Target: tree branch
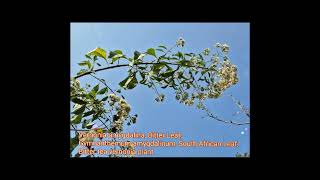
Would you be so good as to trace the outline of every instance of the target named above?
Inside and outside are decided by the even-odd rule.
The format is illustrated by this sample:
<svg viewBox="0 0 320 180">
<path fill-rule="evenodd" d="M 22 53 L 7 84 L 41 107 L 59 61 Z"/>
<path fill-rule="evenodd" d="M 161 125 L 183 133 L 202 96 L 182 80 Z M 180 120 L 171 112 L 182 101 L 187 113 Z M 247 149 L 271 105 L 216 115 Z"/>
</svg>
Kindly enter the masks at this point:
<svg viewBox="0 0 320 180">
<path fill-rule="evenodd" d="M 233 101 L 239 108 L 240 109 L 250 118 L 250 113 L 248 109 L 244 107 L 243 103 L 242 105 L 240 101 L 235 98 L 230 94 L 229 95 L 232 99 Z"/>
<path fill-rule="evenodd" d="M 78 75 L 74 77 L 76 79 L 86 75 L 88 75 L 92 73 L 101 71 L 105 70 L 110 69 L 121 67 L 125 67 L 130 65 L 128 64 L 120 64 L 122 65 L 118 65 L 110 66 L 98 69 L 86 72 L 82 74 Z M 133 64 L 136 65 L 146 65 L 151 64 L 155 65 L 158 64 L 162 64 L 161 62 L 157 63 L 147 62 L 149 63 L 145 62 L 147 63 L 143 63 Z M 189 66 L 185 65 L 183 66 L 192 67 L 199 68 L 209 70 L 209 68 L 198 66 Z M 182 65 L 180 64 L 165 62 L 166 64 L 175 65 Z"/>
<path fill-rule="evenodd" d="M 207 116 L 221 122 L 232 124 L 237 125 L 243 125 L 250 124 L 250 122 L 245 122 L 241 123 L 230 120 L 224 120 L 220 118 L 219 117 L 214 115 L 207 109 L 205 105 L 201 102 L 203 109 L 207 114 Z"/>
</svg>

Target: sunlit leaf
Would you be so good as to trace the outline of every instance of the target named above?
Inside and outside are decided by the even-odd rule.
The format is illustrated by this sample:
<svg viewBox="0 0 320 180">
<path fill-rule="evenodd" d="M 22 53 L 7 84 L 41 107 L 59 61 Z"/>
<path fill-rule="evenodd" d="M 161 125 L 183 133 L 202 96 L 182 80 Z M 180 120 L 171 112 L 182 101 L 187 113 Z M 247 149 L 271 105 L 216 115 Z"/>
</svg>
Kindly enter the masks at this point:
<svg viewBox="0 0 320 180">
<path fill-rule="evenodd" d="M 151 55 L 157 58 L 156 53 L 154 48 L 150 48 L 147 50 L 147 54 Z"/>
<path fill-rule="evenodd" d="M 103 49 L 99 47 L 97 47 L 97 48 L 88 53 L 87 55 L 92 56 L 97 56 L 102 58 L 106 60 L 106 51 Z"/>
<path fill-rule="evenodd" d="M 82 114 L 78 114 L 80 115 L 74 115 L 71 119 L 71 123 L 74 124 L 79 124 L 80 123 L 82 118 Z"/>
<path fill-rule="evenodd" d="M 84 104 L 82 105 L 78 105 L 76 109 L 75 107 L 75 109 L 72 113 L 76 114 L 80 114 L 84 112 L 86 105 Z"/>
<path fill-rule="evenodd" d="M 138 82 L 136 78 L 136 75 L 134 74 L 130 76 L 129 76 L 118 84 L 125 89 L 132 89 L 136 86 Z"/>
<path fill-rule="evenodd" d="M 93 110 L 89 111 L 88 111 L 83 114 L 83 117 L 86 117 L 91 115 L 95 113 L 95 111 Z"/>
</svg>

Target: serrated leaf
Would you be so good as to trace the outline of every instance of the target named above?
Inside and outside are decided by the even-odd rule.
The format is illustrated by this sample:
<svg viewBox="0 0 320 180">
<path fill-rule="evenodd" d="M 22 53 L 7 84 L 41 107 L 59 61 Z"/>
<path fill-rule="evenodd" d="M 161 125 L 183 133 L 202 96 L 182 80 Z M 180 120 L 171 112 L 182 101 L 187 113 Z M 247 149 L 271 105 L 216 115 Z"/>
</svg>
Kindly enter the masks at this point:
<svg viewBox="0 0 320 180">
<path fill-rule="evenodd" d="M 146 53 L 153 56 L 157 58 L 156 53 L 154 48 L 149 48 Z"/>
<path fill-rule="evenodd" d="M 102 58 L 106 60 L 106 51 L 103 49 L 99 47 L 97 47 L 97 48 L 93 50 L 86 55 L 91 56 L 97 56 Z"/>
</svg>

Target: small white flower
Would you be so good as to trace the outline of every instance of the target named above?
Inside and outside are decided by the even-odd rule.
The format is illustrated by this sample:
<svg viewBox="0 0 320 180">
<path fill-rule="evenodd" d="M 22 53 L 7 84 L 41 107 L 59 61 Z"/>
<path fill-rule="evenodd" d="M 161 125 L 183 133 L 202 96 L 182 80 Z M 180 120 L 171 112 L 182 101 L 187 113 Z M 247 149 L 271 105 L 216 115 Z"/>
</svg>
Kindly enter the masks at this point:
<svg viewBox="0 0 320 180">
<path fill-rule="evenodd" d="M 179 46 L 184 47 L 185 41 L 181 36 L 177 41 L 176 43 L 178 47 Z"/>
</svg>

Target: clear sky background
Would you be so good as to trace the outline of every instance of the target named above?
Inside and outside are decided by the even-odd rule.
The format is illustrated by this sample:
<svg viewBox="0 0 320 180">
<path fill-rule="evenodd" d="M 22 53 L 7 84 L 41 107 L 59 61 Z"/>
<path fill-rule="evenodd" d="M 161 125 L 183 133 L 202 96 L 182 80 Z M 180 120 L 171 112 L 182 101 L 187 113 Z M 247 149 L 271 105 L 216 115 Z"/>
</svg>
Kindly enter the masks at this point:
<svg viewBox="0 0 320 180">
<path fill-rule="evenodd" d="M 215 43 L 227 43 L 230 47 L 229 56 L 233 64 L 237 65 L 238 69 L 239 82 L 225 91 L 225 93 L 230 93 L 242 102 L 246 107 L 250 107 L 250 81 L 249 77 L 250 47 L 250 24 L 248 23 L 71 23 L 71 76 L 75 76 L 81 68 L 76 64 L 85 59 L 85 54 L 99 46 L 107 51 L 121 49 L 125 55 L 132 57 L 135 50 L 143 52 L 151 47 L 155 48 L 162 43 L 168 47 L 173 46 L 179 37 L 183 37 L 187 42 L 182 52 L 190 52 L 201 53 L 206 47 L 212 49 Z M 188 141 L 192 140 L 199 141 L 203 140 L 212 141 L 239 141 L 239 148 L 227 148 L 223 147 L 217 148 L 208 147 L 190 148 L 155 148 L 155 156 L 160 157 L 234 157 L 237 152 L 241 153 L 250 152 L 250 126 L 246 125 L 240 126 L 222 123 L 210 118 L 202 119 L 205 114 L 194 106 L 190 107 L 182 104 L 175 100 L 175 95 L 172 91 L 159 88 L 160 91 L 166 95 L 164 103 L 157 103 L 154 99 L 156 95 L 153 90 L 143 85 L 139 85 L 135 88 L 127 91 L 122 90 L 123 94 L 126 98 L 127 102 L 132 106 L 132 114 L 138 113 L 138 119 L 137 123 L 126 128 L 123 132 L 183 132 L 183 141 Z M 217 100 L 211 99 L 206 100 L 206 104 L 210 110 L 220 117 L 227 119 L 237 120 L 241 122 L 246 121 L 246 116 L 242 115 L 233 115 L 239 110 L 230 97 L 223 96 Z M 109 85 L 114 89 L 119 89 L 118 83 L 127 77 L 127 67 L 98 72 L 97 76 L 104 78 Z M 79 79 L 82 85 L 86 83 L 94 84 L 98 82 L 90 76 Z"/>
</svg>

